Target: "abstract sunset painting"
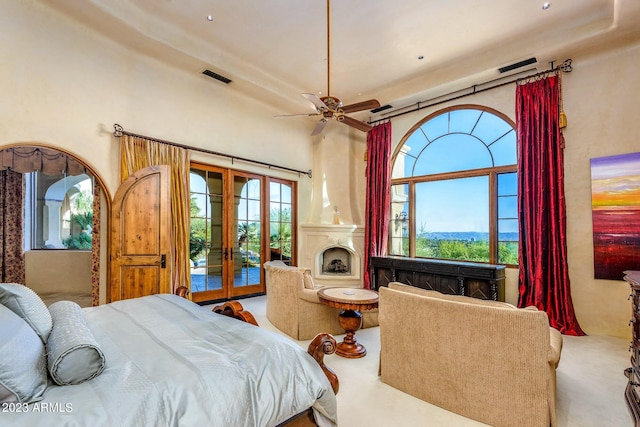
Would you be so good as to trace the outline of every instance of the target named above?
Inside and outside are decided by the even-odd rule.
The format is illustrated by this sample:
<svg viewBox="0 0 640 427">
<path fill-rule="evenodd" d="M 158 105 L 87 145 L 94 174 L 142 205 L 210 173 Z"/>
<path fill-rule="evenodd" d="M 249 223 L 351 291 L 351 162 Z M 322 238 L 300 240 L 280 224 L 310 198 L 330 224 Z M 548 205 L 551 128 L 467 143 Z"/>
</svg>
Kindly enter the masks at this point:
<svg viewBox="0 0 640 427">
<path fill-rule="evenodd" d="M 632 153 L 591 159 L 592 205 L 593 238 L 594 244 L 594 273 L 595 279 L 602 279 L 623 280 L 624 270 L 640 270 L 640 153 Z"/>
</svg>

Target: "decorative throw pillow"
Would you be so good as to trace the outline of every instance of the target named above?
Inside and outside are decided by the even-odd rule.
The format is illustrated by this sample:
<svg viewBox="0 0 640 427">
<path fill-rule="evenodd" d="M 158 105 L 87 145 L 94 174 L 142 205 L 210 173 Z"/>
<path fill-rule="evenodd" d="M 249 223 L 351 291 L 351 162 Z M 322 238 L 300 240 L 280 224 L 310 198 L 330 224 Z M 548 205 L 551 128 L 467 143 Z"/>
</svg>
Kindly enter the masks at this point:
<svg viewBox="0 0 640 427">
<path fill-rule="evenodd" d="M 50 313 L 42 299 L 31 289 L 24 285 L 13 283 L 0 283 L 0 303 L 10 309 L 29 324 L 40 338 L 43 344 L 46 342 L 52 327 L 52 321 Z"/>
<path fill-rule="evenodd" d="M 3 305 L 0 305 L 0 403 L 29 403 L 41 400 L 48 384 L 46 365 L 46 358 L 45 347 L 36 333 L 26 322 L 11 310 Z"/>
<path fill-rule="evenodd" d="M 311 270 L 307 268 L 305 268 L 303 272 L 303 279 L 304 287 L 308 289 L 314 289 L 314 284 L 313 279 L 311 275 Z"/>
<path fill-rule="evenodd" d="M 105 364 L 104 355 L 87 324 L 83 311 L 77 303 L 70 301 L 59 301 L 49 307 L 53 321 L 53 327 L 46 346 L 49 372 L 53 380 L 59 385 L 65 385 L 78 384 L 96 377 L 103 371 Z"/>
</svg>

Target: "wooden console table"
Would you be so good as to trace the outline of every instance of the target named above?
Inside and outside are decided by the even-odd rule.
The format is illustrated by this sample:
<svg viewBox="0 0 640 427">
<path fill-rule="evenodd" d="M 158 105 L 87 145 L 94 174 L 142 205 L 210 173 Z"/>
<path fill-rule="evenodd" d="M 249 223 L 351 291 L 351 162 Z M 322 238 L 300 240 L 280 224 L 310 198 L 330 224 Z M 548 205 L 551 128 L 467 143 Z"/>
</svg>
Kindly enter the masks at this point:
<svg viewBox="0 0 640 427">
<path fill-rule="evenodd" d="M 503 265 L 438 260 L 392 256 L 372 257 L 370 261 L 371 287 L 376 290 L 383 286 L 387 286 L 389 282 L 394 281 L 425 289 L 438 291 L 447 294 L 458 294 L 477 298 L 504 301 L 505 269 Z"/>
<path fill-rule="evenodd" d="M 625 391 L 625 400 L 636 427 L 640 426 L 640 311 L 640 271 L 625 271 L 624 280 L 629 283 L 631 290 L 629 298 L 632 302 L 632 317 L 629 324 L 632 325 L 632 339 L 630 348 L 631 354 L 631 367 L 625 369 L 624 373 L 628 379 L 627 385 Z"/>
</svg>

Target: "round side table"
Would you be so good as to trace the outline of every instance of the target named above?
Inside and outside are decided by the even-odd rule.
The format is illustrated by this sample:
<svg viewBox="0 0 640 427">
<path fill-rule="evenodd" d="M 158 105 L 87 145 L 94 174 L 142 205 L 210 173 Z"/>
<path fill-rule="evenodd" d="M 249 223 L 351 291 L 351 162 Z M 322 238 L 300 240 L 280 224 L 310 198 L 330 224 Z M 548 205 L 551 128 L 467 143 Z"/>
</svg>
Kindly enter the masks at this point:
<svg viewBox="0 0 640 427">
<path fill-rule="evenodd" d="M 362 321 L 362 315 L 360 311 L 365 310 L 369 310 L 378 307 L 378 301 L 379 297 L 377 292 L 370 290 L 354 288 L 348 288 L 328 287 L 318 291 L 319 300 L 324 304 L 342 310 L 339 314 L 339 320 L 340 326 L 345 330 L 346 335 L 343 341 L 337 345 L 336 354 L 343 357 L 350 358 L 358 358 L 366 356 L 366 348 L 361 344 L 356 341 L 355 332 L 361 327 Z"/>
</svg>

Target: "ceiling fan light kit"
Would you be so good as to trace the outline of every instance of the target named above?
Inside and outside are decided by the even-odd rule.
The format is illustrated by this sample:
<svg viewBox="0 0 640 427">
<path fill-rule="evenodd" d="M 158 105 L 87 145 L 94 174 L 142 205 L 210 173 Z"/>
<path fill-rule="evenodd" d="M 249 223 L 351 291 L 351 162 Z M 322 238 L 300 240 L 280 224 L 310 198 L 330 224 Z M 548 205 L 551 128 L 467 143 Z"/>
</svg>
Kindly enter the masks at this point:
<svg viewBox="0 0 640 427">
<path fill-rule="evenodd" d="M 327 96 L 319 97 L 311 92 L 301 94 L 315 106 L 317 112 L 308 114 L 297 114 L 282 116 L 278 117 L 309 116 L 321 116 L 321 118 L 312 132 L 312 136 L 322 133 L 328 121 L 332 118 L 339 122 L 364 132 L 367 132 L 373 127 L 369 124 L 345 115 L 365 110 L 371 110 L 380 107 L 380 103 L 376 99 L 372 99 L 344 106 L 340 99 L 330 95 L 330 0 L 327 0 Z"/>
</svg>

